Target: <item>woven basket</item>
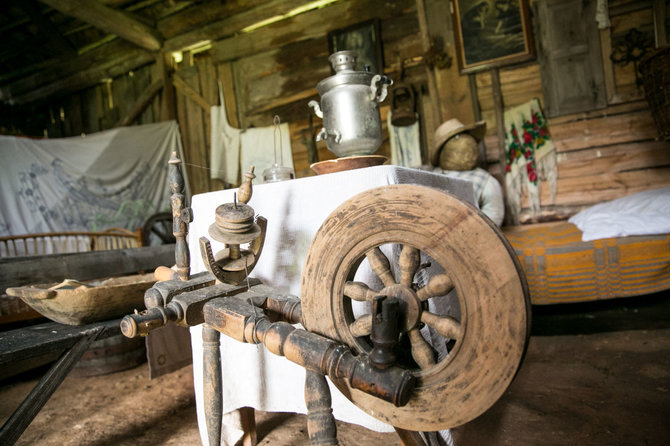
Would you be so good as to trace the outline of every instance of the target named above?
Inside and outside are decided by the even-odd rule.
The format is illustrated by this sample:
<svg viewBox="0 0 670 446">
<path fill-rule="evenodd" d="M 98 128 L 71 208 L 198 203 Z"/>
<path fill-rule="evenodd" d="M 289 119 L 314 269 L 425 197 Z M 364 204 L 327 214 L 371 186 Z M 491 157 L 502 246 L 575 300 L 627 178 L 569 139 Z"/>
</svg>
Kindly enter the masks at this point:
<svg viewBox="0 0 670 446">
<path fill-rule="evenodd" d="M 670 141 L 670 45 L 659 49 L 645 58 L 640 64 L 639 68 L 643 78 L 645 93 L 646 98 L 648 102 L 657 128 L 662 138 Z"/>
</svg>

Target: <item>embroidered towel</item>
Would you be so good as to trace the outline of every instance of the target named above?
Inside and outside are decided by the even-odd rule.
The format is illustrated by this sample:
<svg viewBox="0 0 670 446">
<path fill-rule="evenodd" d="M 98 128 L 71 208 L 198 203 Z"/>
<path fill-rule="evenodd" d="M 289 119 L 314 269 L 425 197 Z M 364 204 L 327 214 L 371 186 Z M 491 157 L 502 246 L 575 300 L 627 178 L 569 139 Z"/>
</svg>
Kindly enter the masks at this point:
<svg viewBox="0 0 670 446">
<path fill-rule="evenodd" d="M 540 179 L 548 182 L 550 188 L 552 204 L 555 198 L 557 174 L 555 147 L 550 137 L 546 119 L 543 114 L 539 100 L 535 98 L 526 103 L 506 111 L 504 115 L 505 127 L 505 139 L 506 171 L 505 180 L 507 192 L 508 212 L 513 224 L 518 224 L 521 207 L 521 195 L 527 192 L 532 213 L 537 214 L 540 209 Z"/>
</svg>

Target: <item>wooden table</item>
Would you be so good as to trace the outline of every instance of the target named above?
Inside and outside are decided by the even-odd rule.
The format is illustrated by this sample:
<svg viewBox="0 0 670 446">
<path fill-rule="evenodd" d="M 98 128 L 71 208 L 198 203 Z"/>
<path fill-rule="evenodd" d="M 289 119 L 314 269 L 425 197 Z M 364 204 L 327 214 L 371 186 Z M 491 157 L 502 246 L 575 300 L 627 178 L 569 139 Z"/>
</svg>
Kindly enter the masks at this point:
<svg viewBox="0 0 670 446">
<path fill-rule="evenodd" d="M 29 394 L 0 429 L 0 444 L 9 446 L 15 443 L 91 344 L 92 342 L 120 334 L 120 318 L 81 326 L 72 326 L 50 322 L 0 333 L 0 367 L 8 366 L 17 361 L 52 353 L 62 352 L 61 356 L 52 365 Z"/>
</svg>

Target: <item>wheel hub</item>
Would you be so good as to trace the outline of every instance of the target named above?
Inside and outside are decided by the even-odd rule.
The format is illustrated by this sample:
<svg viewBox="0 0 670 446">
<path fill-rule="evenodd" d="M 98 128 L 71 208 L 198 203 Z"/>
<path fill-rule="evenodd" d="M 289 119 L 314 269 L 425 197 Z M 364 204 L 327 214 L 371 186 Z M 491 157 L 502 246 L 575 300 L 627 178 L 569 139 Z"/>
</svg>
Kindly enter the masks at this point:
<svg viewBox="0 0 670 446">
<path fill-rule="evenodd" d="M 414 291 L 407 286 L 400 284 L 395 284 L 386 287 L 379 292 L 380 295 L 397 298 L 400 302 L 399 308 L 400 318 L 400 327 L 401 331 L 406 332 L 418 326 L 420 320 L 422 307 L 421 306 L 421 302 Z"/>
</svg>

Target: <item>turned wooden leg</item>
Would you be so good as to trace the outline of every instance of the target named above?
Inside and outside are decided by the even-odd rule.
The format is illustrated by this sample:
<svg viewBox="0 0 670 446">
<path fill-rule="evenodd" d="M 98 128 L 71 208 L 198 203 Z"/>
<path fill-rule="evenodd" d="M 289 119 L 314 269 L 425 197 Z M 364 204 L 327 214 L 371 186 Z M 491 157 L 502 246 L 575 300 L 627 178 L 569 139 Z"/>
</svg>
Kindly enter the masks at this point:
<svg viewBox="0 0 670 446">
<path fill-rule="evenodd" d="M 310 370 L 306 370 L 305 393 L 305 397 L 308 413 L 308 419 L 307 423 L 310 445 L 314 446 L 337 445 L 337 436 L 335 420 L 332 414 L 332 403 L 330 391 L 328 384 L 324 375 Z"/>
<path fill-rule="evenodd" d="M 221 442 L 222 414 L 222 376 L 220 352 L 220 333 L 206 324 L 203 324 L 203 377 L 205 413 L 209 444 L 211 446 L 219 446 Z"/>
<path fill-rule="evenodd" d="M 242 446 L 257 446 L 257 437 L 255 419 L 255 412 L 254 408 L 250 407 L 243 407 L 239 409 L 241 418 L 241 423 L 243 431 Z"/>
</svg>

